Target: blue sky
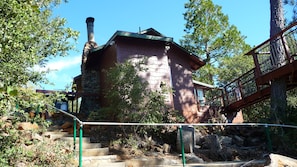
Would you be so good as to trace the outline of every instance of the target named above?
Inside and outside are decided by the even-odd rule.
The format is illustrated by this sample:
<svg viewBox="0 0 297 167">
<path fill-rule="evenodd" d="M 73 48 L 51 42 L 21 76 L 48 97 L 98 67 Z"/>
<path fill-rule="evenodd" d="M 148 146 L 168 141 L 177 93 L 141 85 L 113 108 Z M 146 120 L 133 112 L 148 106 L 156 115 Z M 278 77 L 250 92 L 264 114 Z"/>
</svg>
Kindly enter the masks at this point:
<svg viewBox="0 0 297 167">
<path fill-rule="evenodd" d="M 164 35 L 174 38 L 174 41 L 178 43 L 184 34 L 184 29 L 185 21 L 182 14 L 185 12 L 184 5 L 188 0 L 101 0 L 69 0 L 69 2 L 65 3 L 54 9 L 54 15 L 67 19 L 67 26 L 80 32 L 80 35 L 76 45 L 77 51 L 70 51 L 67 57 L 52 59 L 48 64 L 48 68 L 55 70 L 47 75 L 48 79 L 56 85 L 42 85 L 42 89 L 59 90 L 64 90 L 66 85 L 70 85 L 74 77 L 80 74 L 80 69 L 82 49 L 87 39 L 87 33 L 85 19 L 90 16 L 95 18 L 94 27 L 95 41 L 100 45 L 104 45 L 117 30 L 136 32 L 152 27 Z M 269 0 L 212 0 L 216 4 L 222 6 L 222 10 L 229 18 L 229 22 L 237 27 L 242 34 L 247 37 L 246 42 L 252 46 L 257 45 L 269 38 L 269 21 L 270 17 L 269 4 Z"/>
</svg>

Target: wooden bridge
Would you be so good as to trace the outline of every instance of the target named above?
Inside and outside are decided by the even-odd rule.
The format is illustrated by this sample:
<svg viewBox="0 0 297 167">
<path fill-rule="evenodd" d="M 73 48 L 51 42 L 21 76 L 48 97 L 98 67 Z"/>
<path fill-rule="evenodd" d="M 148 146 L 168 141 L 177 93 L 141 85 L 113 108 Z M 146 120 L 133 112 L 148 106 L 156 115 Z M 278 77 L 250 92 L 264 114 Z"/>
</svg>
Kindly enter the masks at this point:
<svg viewBox="0 0 297 167">
<path fill-rule="evenodd" d="M 224 104 L 225 112 L 233 112 L 258 102 L 270 97 L 270 89 L 271 81 L 278 78 L 287 78 L 287 90 L 291 89 L 297 86 L 297 23 L 294 23 L 283 30 L 271 38 L 267 40 L 250 51 L 246 55 L 252 55 L 253 57 L 255 67 L 238 78 L 228 84 L 224 86 L 222 95 Z M 280 54 L 280 53 L 286 56 L 281 60 L 275 60 L 275 54 Z M 275 44 L 279 44 L 280 48 L 275 47 Z"/>
</svg>

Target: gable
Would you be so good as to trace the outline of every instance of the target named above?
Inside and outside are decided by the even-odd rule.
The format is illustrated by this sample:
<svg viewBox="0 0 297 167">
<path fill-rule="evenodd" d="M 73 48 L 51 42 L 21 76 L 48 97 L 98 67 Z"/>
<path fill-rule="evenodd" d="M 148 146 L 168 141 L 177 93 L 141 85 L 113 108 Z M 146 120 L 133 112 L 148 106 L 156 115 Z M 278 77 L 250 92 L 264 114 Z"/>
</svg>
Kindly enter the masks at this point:
<svg viewBox="0 0 297 167">
<path fill-rule="evenodd" d="M 183 58 L 190 60 L 188 61 L 192 70 L 197 70 L 206 64 L 197 56 L 191 53 L 181 46 L 175 42 L 174 43 L 173 38 L 164 36 L 153 28 L 149 28 L 138 33 L 129 32 L 125 31 L 118 31 L 110 38 L 106 44 L 92 50 L 90 52 L 88 60 L 90 60 L 89 64 L 90 66 L 94 66 L 99 61 L 92 61 L 95 60 L 99 60 L 99 56 L 110 46 L 116 43 L 117 40 L 124 40 L 129 41 L 129 39 L 136 40 L 144 40 L 154 42 L 158 41 L 164 43 L 161 45 L 167 46 L 174 47 L 178 49 L 179 51 L 183 53 Z"/>
<path fill-rule="evenodd" d="M 139 32 L 141 33 L 139 34 L 150 35 L 157 36 L 166 37 L 159 32 L 152 28 L 147 29 Z"/>
</svg>

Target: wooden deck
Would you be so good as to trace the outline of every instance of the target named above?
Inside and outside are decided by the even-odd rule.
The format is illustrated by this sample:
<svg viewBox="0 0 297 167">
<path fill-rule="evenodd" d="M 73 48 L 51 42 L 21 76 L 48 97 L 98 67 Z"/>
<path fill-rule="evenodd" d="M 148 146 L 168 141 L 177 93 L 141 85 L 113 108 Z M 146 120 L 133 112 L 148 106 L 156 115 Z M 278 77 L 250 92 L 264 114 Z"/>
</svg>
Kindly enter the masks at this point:
<svg viewBox="0 0 297 167">
<path fill-rule="evenodd" d="M 224 87 L 222 95 L 225 111 L 226 112 L 233 112 L 263 100 L 270 97 L 270 85 L 273 80 L 280 78 L 287 78 L 287 90 L 297 87 L 297 23 L 294 23 L 275 36 L 267 40 L 246 54 L 253 56 L 255 67 L 249 71 L 228 84 Z M 282 54 L 285 56 L 282 60 L 275 60 L 275 55 Z M 277 44 L 282 47 L 277 50 L 275 46 Z"/>
</svg>

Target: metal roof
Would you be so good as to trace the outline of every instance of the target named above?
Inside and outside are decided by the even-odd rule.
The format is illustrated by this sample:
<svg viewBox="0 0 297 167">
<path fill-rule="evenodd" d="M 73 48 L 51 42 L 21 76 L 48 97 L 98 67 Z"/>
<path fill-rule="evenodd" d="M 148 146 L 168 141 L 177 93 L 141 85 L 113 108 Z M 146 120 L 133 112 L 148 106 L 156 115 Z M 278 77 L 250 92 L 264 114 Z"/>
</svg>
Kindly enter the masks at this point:
<svg viewBox="0 0 297 167">
<path fill-rule="evenodd" d="M 123 37 L 141 39 L 147 40 L 160 41 L 167 42 L 168 44 L 172 44 L 183 51 L 184 52 L 189 55 L 189 58 L 194 62 L 198 64 L 199 64 L 199 66 L 195 65 L 191 65 L 194 70 L 196 70 L 205 65 L 205 62 L 202 60 L 196 55 L 195 55 L 187 50 L 186 49 L 175 42 L 174 42 L 172 37 L 166 37 L 154 29 L 153 28 L 149 28 L 149 29 L 141 31 L 142 32 L 136 33 L 124 31 L 116 31 L 113 35 L 107 42 L 106 44 L 98 47 L 92 50 L 91 53 L 94 52 L 102 51 L 110 45 L 112 45 L 117 37 Z M 155 35 L 150 35 L 150 34 L 154 34 Z"/>
<path fill-rule="evenodd" d="M 199 85 L 204 86 L 202 87 L 213 88 L 218 88 L 213 85 L 208 84 L 206 83 L 200 82 L 196 80 L 193 80 L 193 83 Z"/>
</svg>

